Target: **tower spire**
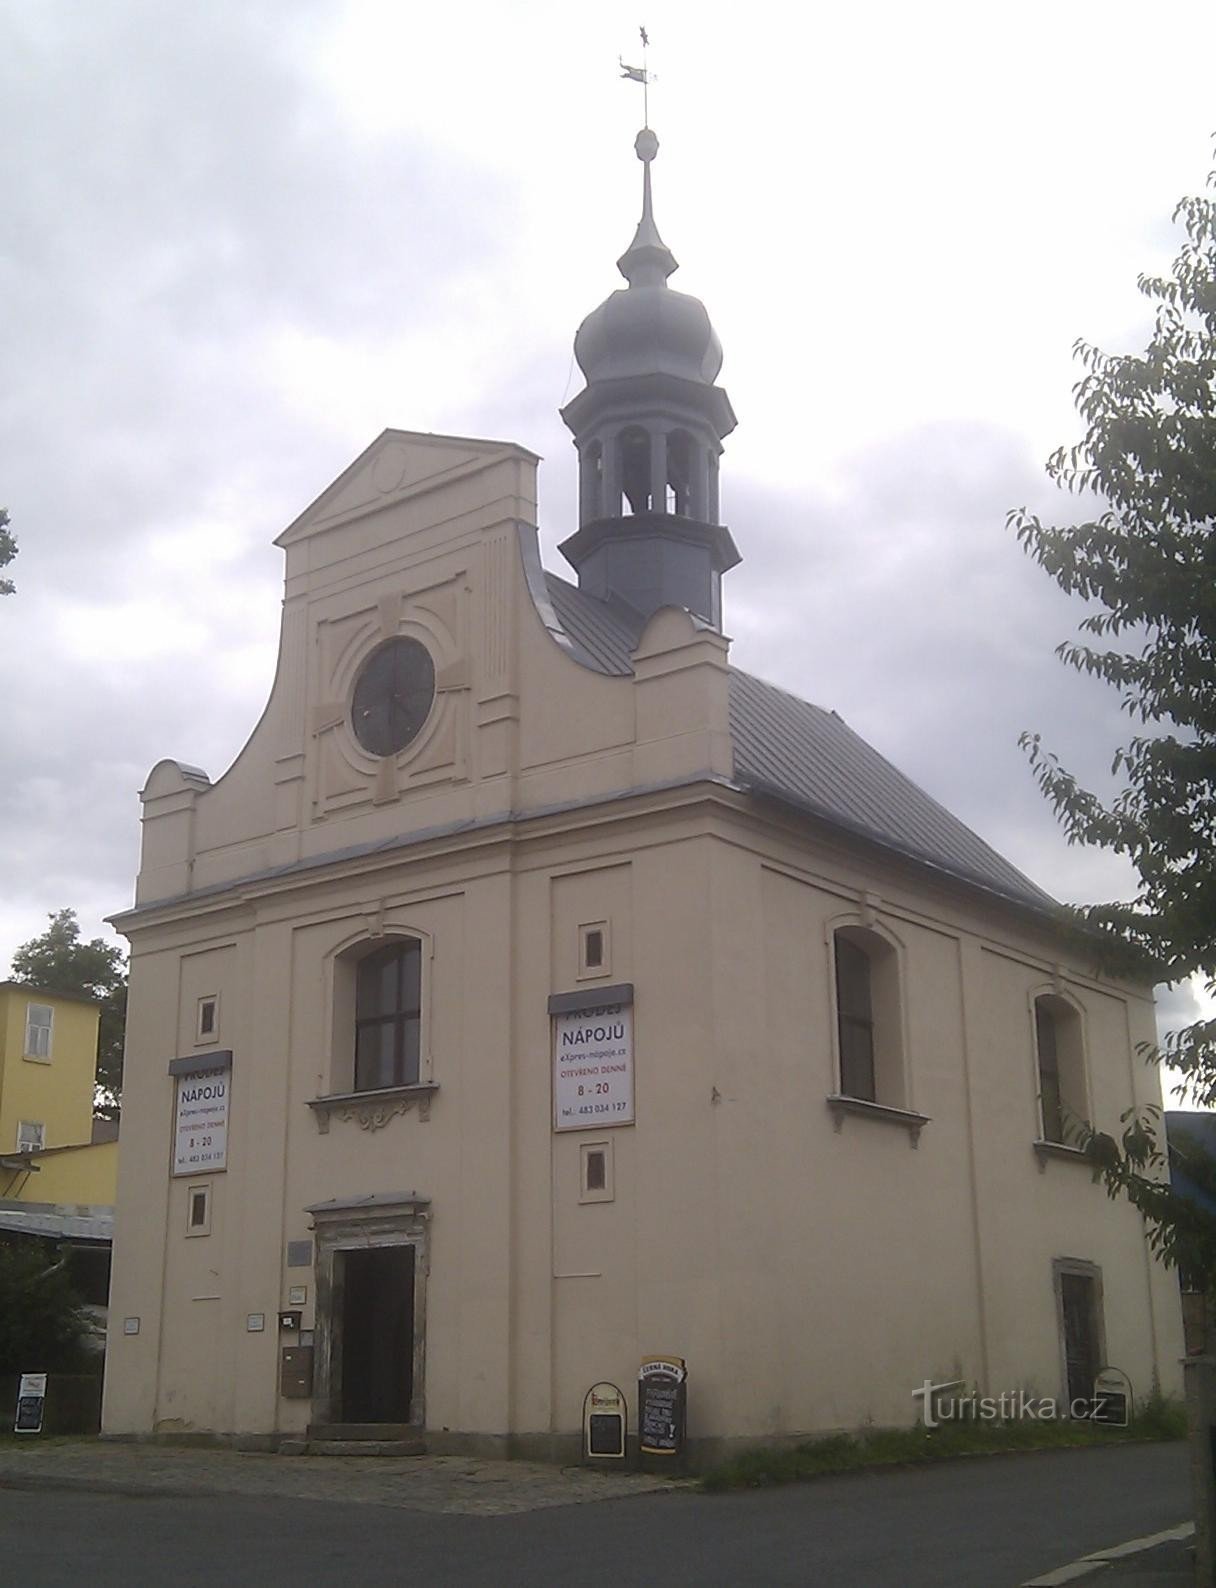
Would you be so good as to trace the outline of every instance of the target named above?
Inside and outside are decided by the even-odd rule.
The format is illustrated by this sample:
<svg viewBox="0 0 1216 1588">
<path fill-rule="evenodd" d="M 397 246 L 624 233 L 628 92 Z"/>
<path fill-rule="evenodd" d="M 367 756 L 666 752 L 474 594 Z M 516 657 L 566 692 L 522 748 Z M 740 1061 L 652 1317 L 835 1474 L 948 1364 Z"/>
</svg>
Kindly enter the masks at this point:
<svg viewBox="0 0 1216 1588">
<path fill-rule="evenodd" d="M 618 268 L 632 287 L 663 286 L 666 280 L 678 267 L 678 262 L 659 234 L 653 215 L 651 165 L 657 154 L 659 146 L 658 138 L 649 127 L 644 127 L 635 138 L 635 151 L 643 166 L 643 203 L 642 214 L 630 246 L 617 262 Z"/>
</svg>

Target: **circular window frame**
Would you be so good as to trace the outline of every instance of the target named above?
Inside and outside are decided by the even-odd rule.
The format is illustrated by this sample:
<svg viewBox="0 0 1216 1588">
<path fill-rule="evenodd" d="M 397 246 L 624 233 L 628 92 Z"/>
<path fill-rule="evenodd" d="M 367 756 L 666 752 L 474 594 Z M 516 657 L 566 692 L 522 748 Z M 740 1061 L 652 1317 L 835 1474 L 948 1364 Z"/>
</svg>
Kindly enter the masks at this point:
<svg viewBox="0 0 1216 1588">
<path fill-rule="evenodd" d="M 428 646 L 414 636 L 396 635 L 381 641 L 363 660 L 356 673 L 351 691 L 349 721 L 355 742 L 364 753 L 378 760 L 392 759 L 416 741 L 431 716 L 437 697 L 435 660 Z M 405 657 L 425 659 L 425 682 L 420 678 L 394 677 L 392 657 L 402 658 L 401 671 L 406 669 Z M 411 700 L 408 706 L 399 698 L 403 693 Z M 399 710 L 392 710 L 392 701 L 397 701 Z M 366 692 L 361 705 L 360 692 Z"/>
</svg>

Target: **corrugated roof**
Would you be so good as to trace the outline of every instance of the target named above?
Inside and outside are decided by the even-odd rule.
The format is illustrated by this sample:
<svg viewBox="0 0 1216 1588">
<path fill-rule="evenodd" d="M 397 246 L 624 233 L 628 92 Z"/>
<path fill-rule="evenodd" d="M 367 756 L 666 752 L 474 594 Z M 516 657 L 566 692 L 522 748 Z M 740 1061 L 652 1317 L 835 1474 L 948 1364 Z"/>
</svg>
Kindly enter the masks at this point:
<svg viewBox="0 0 1216 1588">
<path fill-rule="evenodd" d="M 931 867 L 1037 909 L 1052 909 L 1055 901 L 857 735 L 839 716 L 732 666 L 730 676 L 730 714 L 736 783 L 757 794 L 775 798 Z M 546 585 L 560 623 L 606 673 L 624 676 L 632 672 L 631 657 L 641 633 L 642 621 L 581 591 L 555 574 L 546 573 Z"/>
</svg>

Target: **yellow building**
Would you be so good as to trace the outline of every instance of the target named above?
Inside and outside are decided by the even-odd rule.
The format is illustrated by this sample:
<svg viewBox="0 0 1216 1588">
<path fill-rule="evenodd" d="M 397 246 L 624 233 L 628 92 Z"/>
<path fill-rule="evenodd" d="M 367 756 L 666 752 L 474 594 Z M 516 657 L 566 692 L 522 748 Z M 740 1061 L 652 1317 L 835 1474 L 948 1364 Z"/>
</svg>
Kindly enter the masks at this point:
<svg viewBox="0 0 1216 1588">
<path fill-rule="evenodd" d="M 11 981 L 0 983 L 0 1204 L 16 1201 L 59 1207 L 113 1207 L 117 1169 L 117 1136 L 113 1129 L 99 1132 L 109 1140 L 96 1140 L 93 1107 L 100 1011 L 96 1001 L 86 996 L 48 992 Z"/>
</svg>

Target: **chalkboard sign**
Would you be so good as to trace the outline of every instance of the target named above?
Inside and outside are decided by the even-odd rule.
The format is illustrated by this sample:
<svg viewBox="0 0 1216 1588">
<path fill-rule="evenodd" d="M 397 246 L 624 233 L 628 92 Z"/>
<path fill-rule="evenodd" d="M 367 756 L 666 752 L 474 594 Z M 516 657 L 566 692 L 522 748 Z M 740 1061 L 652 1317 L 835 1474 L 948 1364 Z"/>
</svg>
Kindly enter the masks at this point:
<svg viewBox="0 0 1216 1588">
<path fill-rule="evenodd" d="M 589 1419 L 588 1453 L 593 1456 L 604 1456 L 621 1457 L 624 1452 L 622 1434 L 624 1420 L 617 1414 L 592 1414 Z"/>
<path fill-rule="evenodd" d="M 1126 1427 L 1129 1421 L 1127 1396 L 1120 1392 L 1109 1391 L 1095 1394 L 1091 1421 L 1112 1426 Z"/>
<path fill-rule="evenodd" d="M 42 1430 L 47 1374 L 22 1374 L 20 1380 L 14 1427 L 14 1432 L 36 1433 Z"/>
<path fill-rule="evenodd" d="M 1119 1369 L 1107 1366 L 1098 1373 L 1094 1382 L 1094 1392 L 1090 1416 L 1092 1421 L 1110 1426 L 1124 1427 L 1128 1425 L 1132 1398 L 1130 1381 L 1126 1373 Z"/>
<path fill-rule="evenodd" d="M 586 1458 L 597 1458 L 623 1461 L 626 1454 L 626 1412 L 625 1397 L 617 1386 L 610 1383 L 598 1383 L 588 1391 L 584 1401 L 584 1454 Z"/>
<path fill-rule="evenodd" d="M 685 1436 L 687 1370 L 682 1358 L 655 1358 L 644 1361 L 639 1369 L 638 1406 L 639 1447 L 643 1454 L 676 1458 L 682 1453 Z"/>
</svg>

